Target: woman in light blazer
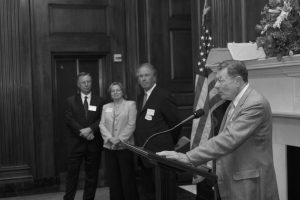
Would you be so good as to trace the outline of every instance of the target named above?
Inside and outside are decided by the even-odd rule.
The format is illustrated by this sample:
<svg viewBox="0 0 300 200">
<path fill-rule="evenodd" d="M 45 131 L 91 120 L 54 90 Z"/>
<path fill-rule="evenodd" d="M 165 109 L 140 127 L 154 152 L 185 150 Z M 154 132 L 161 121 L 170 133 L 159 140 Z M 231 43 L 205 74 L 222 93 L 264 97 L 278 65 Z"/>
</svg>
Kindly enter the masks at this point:
<svg viewBox="0 0 300 200">
<path fill-rule="evenodd" d="M 103 107 L 101 120 L 99 125 L 102 137 L 104 141 L 103 145 L 104 149 L 105 161 L 108 178 L 108 183 L 110 190 L 110 200 L 134 200 L 138 199 L 138 195 L 135 178 L 133 157 L 133 153 L 123 147 L 121 141 L 124 141 L 130 144 L 134 144 L 133 133 L 135 129 L 135 123 L 137 111 L 135 102 L 133 101 L 125 100 L 125 92 L 121 83 L 117 82 L 113 82 L 109 87 L 108 91 L 111 97 L 112 102 L 104 105 Z"/>
</svg>

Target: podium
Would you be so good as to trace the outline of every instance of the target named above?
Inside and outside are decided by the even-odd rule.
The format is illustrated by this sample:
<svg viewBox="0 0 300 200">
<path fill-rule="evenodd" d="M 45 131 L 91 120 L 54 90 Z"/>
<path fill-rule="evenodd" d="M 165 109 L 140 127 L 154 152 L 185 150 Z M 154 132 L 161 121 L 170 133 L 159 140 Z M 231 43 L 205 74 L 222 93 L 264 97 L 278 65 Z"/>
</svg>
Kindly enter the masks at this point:
<svg viewBox="0 0 300 200">
<path fill-rule="evenodd" d="M 164 177 L 162 172 L 167 171 L 173 170 L 174 171 L 179 171 L 188 172 L 202 176 L 208 179 L 214 183 L 215 186 L 217 183 L 217 177 L 215 174 L 208 172 L 205 170 L 194 167 L 194 166 L 173 160 L 167 159 L 162 156 L 156 155 L 156 154 L 141 147 L 139 147 L 123 142 L 123 145 L 129 150 L 141 157 L 147 159 L 152 163 L 154 164 L 155 168 L 155 182 L 156 200 L 174 200 L 172 197 L 171 193 L 173 193 L 176 191 L 171 191 L 168 187 L 168 186 L 162 184 L 162 179 L 166 177 Z"/>
</svg>

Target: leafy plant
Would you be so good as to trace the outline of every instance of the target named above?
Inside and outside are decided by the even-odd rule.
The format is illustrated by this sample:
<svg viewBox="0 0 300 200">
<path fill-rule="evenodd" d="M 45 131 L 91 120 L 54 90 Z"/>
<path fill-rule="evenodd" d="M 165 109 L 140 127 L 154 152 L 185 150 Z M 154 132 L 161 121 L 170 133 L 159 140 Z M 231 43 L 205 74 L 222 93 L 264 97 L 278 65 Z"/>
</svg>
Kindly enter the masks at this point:
<svg viewBox="0 0 300 200">
<path fill-rule="evenodd" d="M 268 4 L 264 6 L 264 7 L 261 13 L 262 17 L 260 24 L 256 25 L 256 30 L 258 31 L 259 35 L 256 40 L 257 46 L 263 48 L 268 58 L 275 56 L 281 61 L 282 56 L 288 55 L 292 55 L 295 53 L 299 53 L 300 49 L 300 12 L 298 0 L 270 0 Z"/>
</svg>

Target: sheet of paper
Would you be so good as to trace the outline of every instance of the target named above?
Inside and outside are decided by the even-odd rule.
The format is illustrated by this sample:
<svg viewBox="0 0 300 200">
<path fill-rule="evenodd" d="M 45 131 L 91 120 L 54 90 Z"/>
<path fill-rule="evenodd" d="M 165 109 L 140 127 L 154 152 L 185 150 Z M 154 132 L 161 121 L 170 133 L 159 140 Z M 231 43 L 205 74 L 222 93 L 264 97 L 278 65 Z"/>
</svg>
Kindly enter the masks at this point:
<svg viewBox="0 0 300 200">
<path fill-rule="evenodd" d="M 261 59 L 266 57 L 265 53 L 262 47 L 258 48 L 256 43 L 228 43 L 227 46 L 231 54 L 233 59 L 242 61 L 249 60 Z"/>
<path fill-rule="evenodd" d="M 196 185 L 181 185 L 183 186 L 178 186 L 181 188 L 191 193 L 196 195 L 197 193 L 196 189 Z"/>
</svg>

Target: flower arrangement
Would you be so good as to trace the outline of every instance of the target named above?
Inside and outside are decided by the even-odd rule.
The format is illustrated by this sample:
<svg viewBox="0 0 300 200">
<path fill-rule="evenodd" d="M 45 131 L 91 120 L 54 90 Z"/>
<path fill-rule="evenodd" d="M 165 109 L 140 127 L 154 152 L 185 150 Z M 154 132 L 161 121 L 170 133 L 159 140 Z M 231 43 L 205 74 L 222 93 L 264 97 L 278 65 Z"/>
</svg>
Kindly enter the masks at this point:
<svg viewBox="0 0 300 200">
<path fill-rule="evenodd" d="M 256 30 L 258 31 L 259 35 L 256 40 L 257 46 L 259 47 L 263 47 L 267 57 L 276 56 L 281 61 L 282 56 L 291 55 L 295 53 L 299 53 L 300 49 L 300 12 L 298 0 L 269 0 L 269 4 L 265 5 L 261 13 L 262 17 L 260 24 L 256 25 Z"/>
</svg>

